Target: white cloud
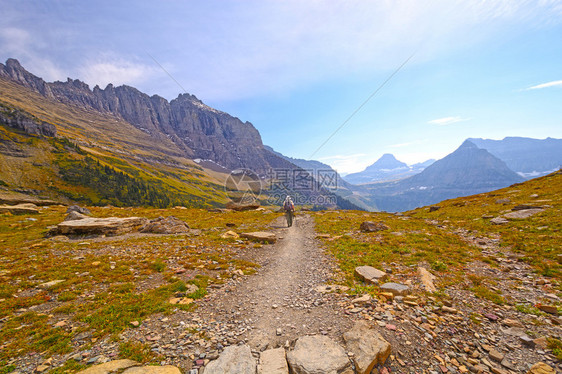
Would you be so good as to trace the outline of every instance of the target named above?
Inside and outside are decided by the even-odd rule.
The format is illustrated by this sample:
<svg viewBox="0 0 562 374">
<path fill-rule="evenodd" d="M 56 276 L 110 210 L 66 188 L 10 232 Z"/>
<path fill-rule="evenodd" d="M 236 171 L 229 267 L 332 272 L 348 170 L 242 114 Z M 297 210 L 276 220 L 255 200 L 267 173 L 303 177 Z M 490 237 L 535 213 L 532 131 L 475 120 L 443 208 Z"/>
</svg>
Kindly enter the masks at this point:
<svg viewBox="0 0 562 374">
<path fill-rule="evenodd" d="M 450 116 L 452 117 L 447 117 L 431 120 L 426 123 L 440 126 L 444 126 L 459 122 L 467 121 L 471 119 L 469 118 L 462 118 L 459 116 Z"/>
<path fill-rule="evenodd" d="M 551 87 L 562 86 L 562 80 L 557 80 L 559 81 L 553 81 L 536 85 L 528 88 L 525 90 L 531 90 L 547 88 Z"/>
<path fill-rule="evenodd" d="M 80 79 L 92 86 L 98 85 L 103 88 L 108 84 L 111 83 L 117 86 L 125 84 L 134 86 L 143 82 L 151 78 L 160 71 L 155 67 L 144 64 L 126 60 L 122 58 L 116 58 L 105 58 L 101 60 L 87 63 L 79 68 L 78 72 Z"/>
<path fill-rule="evenodd" d="M 319 158 L 319 160 L 329 165 L 339 173 L 343 176 L 352 173 L 361 171 L 371 164 L 376 160 L 369 155 L 364 153 L 357 153 L 359 154 L 343 155 L 336 155 Z"/>
</svg>

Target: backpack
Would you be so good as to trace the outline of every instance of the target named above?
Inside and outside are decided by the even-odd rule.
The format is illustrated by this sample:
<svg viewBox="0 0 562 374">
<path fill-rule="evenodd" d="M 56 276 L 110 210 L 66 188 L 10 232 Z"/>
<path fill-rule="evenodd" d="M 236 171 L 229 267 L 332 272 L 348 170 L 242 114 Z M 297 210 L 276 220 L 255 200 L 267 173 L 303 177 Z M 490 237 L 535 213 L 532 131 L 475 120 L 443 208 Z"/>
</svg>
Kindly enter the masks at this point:
<svg viewBox="0 0 562 374">
<path fill-rule="evenodd" d="M 284 203 L 284 210 L 288 211 L 291 210 L 291 212 L 294 208 L 294 206 L 291 200 L 286 200 Z"/>
</svg>

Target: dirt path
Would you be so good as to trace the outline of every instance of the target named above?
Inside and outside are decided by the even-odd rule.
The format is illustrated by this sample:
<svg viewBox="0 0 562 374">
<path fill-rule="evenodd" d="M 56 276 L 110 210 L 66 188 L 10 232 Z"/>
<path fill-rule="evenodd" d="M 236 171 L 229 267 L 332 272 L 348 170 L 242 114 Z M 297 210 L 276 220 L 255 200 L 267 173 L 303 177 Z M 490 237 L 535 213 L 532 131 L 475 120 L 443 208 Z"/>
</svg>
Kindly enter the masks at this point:
<svg viewBox="0 0 562 374">
<path fill-rule="evenodd" d="M 196 312 L 202 320 L 216 320 L 216 332 L 231 345 L 236 341 L 247 340 L 252 348 L 261 350 L 267 347 L 279 346 L 300 336 L 308 334 L 326 334 L 339 341 L 342 333 L 350 327 L 352 321 L 344 313 L 342 297 L 336 294 L 323 294 L 317 291 L 316 287 L 329 283 L 332 275 L 333 263 L 316 242 L 313 220 L 308 216 L 302 214 L 291 228 L 287 228 L 282 216 L 272 223 L 271 228 L 280 238 L 275 245 L 261 247 L 258 260 L 261 266 L 256 274 L 242 278 L 240 282 L 215 292 L 201 304 Z"/>
</svg>

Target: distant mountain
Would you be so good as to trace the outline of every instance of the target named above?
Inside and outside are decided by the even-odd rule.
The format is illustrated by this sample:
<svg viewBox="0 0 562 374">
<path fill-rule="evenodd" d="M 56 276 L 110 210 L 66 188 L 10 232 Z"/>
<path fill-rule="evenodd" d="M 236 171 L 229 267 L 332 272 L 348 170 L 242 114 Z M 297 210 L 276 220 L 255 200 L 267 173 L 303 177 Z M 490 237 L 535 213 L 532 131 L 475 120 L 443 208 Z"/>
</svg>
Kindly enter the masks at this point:
<svg viewBox="0 0 562 374">
<path fill-rule="evenodd" d="M 420 173 L 405 179 L 394 182 L 380 183 L 374 183 L 367 186 L 370 201 L 381 210 L 390 211 L 403 211 L 426 205 L 434 204 L 445 199 L 470 195 L 489 191 L 506 187 L 512 184 L 523 181 L 523 178 L 508 168 L 506 164 L 486 150 L 479 148 L 471 142 L 467 140 L 455 151 L 444 158 L 433 163 Z"/>
<path fill-rule="evenodd" d="M 522 137 L 507 137 L 502 140 L 496 140 L 476 138 L 467 139 L 480 148 L 486 149 L 492 154 L 505 162 L 510 169 L 527 179 L 533 178 L 544 175 L 559 169 L 562 164 L 562 139 L 547 138 L 542 140 Z"/>
<path fill-rule="evenodd" d="M 394 155 L 390 154 L 384 154 L 381 158 L 361 172 L 349 174 L 344 177 L 346 181 L 355 185 L 376 182 L 381 182 L 402 179 L 411 176 L 420 172 L 433 162 L 435 160 L 430 160 L 410 166 L 396 159 Z"/>
</svg>

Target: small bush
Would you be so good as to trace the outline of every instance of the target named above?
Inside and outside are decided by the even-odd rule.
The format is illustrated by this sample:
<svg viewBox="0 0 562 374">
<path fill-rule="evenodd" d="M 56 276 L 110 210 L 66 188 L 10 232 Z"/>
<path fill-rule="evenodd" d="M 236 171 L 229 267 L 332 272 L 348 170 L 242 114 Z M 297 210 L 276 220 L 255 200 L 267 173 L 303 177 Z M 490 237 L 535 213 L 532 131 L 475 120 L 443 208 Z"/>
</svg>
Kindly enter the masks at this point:
<svg viewBox="0 0 562 374">
<path fill-rule="evenodd" d="M 151 268 L 157 272 L 161 272 L 165 270 L 166 264 L 160 259 L 158 259 L 151 264 Z"/>
</svg>

